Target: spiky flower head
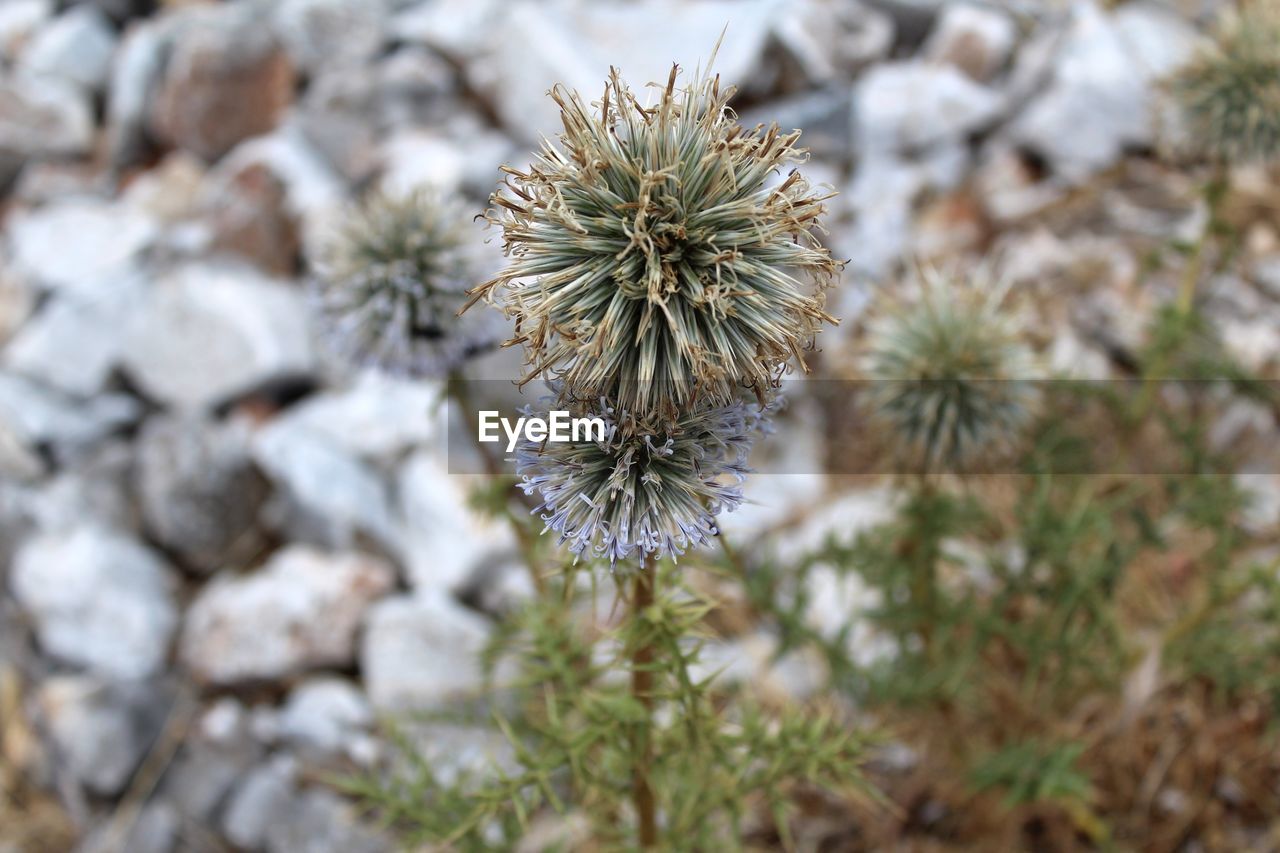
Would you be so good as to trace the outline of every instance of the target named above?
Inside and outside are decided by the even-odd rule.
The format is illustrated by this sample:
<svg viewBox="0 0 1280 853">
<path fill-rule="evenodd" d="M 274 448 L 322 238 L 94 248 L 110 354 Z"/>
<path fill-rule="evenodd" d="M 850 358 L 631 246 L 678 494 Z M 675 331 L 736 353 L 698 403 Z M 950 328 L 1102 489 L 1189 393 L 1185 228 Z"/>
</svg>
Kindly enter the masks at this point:
<svg viewBox="0 0 1280 853">
<path fill-rule="evenodd" d="M 562 110 L 561 145 L 545 142 L 528 172 L 504 166 L 508 180 L 492 197 L 488 220 L 502 227 L 508 268 L 472 292 L 501 306 L 517 322 L 515 342 L 526 345 L 530 376 L 552 377 L 580 397 L 607 396 L 627 411 L 669 418 L 700 400 L 726 405 L 744 385 L 764 396 L 791 360 L 799 361 L 824 322 L 836 322 L 823 310 L 823 292 L 839 268 L 814 235 L 827 196 L 814 192 L 796 170 L 782 177 L 781 170 L 804 159 L 795 145 L 800 132 L 782 133 L 777 126 L 742 128 L 726 105 L 733 92 L 712 76 L 678 89 L 675 66 L 665 87 L 656 87 L 653 106 L 643 106 L 614 69 L 595 112 L 589 111 L 579 96 L 558 86 L 550 93 Z"/>
<path fill-rule="evenodd" d="M 1193 145 L 1221 162 L 1269 161 L 1280 155 L 1280 0 L 1254 0 L 1241 11 L 1225 13 L 1214 40 L 1171 80 L 1171 88 L 1186 117 Z"/>
<path fill-rule="evenodd" d="M 747 460 L 756 432 L 764 427 L 768 413 L 755 404 L 736 401 L 726 405 L 703 405 L 680 416 L 660 431 L 649 430 L 606 402 L 601 401 L 585 414 L 604 418 L 606 429 L 603 441 L 523 442 L 516 450 L 516 465 L 526 494 L 538 493 L 545 530 L 556 533 L 573 554 L 606 556 L 612 566 L 629 557 L 677 558 L 690 548 L 707 544 L 717 534 L 716 515 L 737 508 L 743 500 L 741 485 L 748 471 Z"/>
<path fill-rule="evenodd" d="M 377 193 L 361 205 L 323 252 L 317 278 L 318 310 L 335 350 L 352 361 L 398 373 L 436 377 L 444 375 L 490 345 L 473 322 L 464 328 L 456 314 L 465 301 L 468 282 L 461 212 L 431 192 L 419 191 L 400 196 Z"/>
<path fill-rule="evenodd" d="M 964 471 L 1008 452 L 1024 433 L 1035 412 L 1039 395 L 1031 379 L 1032 359 L 1014 327 L 1000 309 L 1004 290 L 991 284 L 982 274 L 949 281 L 930 269 L 924 272 L 919 301 L 895 303 L 872 324 L 865 364 L 872 417 L 897 446 L 901 462 L 923 472 Z"/>
</svg>

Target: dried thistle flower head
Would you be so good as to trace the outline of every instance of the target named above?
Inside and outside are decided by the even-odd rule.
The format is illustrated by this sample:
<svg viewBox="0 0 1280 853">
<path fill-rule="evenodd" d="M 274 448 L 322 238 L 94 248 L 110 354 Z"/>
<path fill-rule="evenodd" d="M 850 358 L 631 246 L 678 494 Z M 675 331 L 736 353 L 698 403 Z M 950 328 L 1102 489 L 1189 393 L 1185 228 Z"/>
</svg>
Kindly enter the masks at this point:
<svg viewBox="0 0 1280 853">
<path fill-rule="evenodd" d="M 551 443 L 523 442 L 516 450 L 516 464 L 526 494 L 539 493 L 545 530 L 555 532 L 576 556 L 585 553 L 607 557 L 613 566 L 631 556 L 675 559 L 692 547 L 706 545 L 717 532 L 715 518 L 720 512 L 734 510 L 742 501 L 741 484 L 748 472 L 747 459 L 756 432 L 764 428 L 768 411 L 738 400 L 727 405 L 705 405 L 681 416 L 660 431 L 650 431 L 602 400 L 587 415 L 602 417 L 606 424 L 605 440 Z"/>
<path fill-rule="evenodd" d="M 827 196 L 815 193 L 795 170 L 778 182 L 770 175 L 804 158 L 795 145 L 800 132 L 782 133 L 777 126 L 743 129 L 726 106 L 733 92 L 711 76 L 677 89 L 675 67 L 653 106 L 643 107 L 614 70 L 595 113 L 589 112 L 578 95 L 557 87 L 551 94 L 561 108 L 564 127 L 560 147 L 546 141 L 528 172 L 504 166 L 508 180 L 492 197 L 488 220 L 502 227 L 509 267 L 472 293 L 501 306 L 517 322 L 514 340 L 528 349 L 529 378 L 540 375 L 556 379 L 578 397 L 607 396 L 627 411 L 669 418 L 700 400 L 728 404 L 743 385 L 764 396 L 793 358 L 798 361 L 824 322 L 836 322 L 823 309 L 823 293 L 840 267 L 814 236 Z"/>
<path fill-rule="evenodd" d="M 1197 148 L 1222 162 L 1269 161 L 1280 155 L 1280 0 L 1254 0 L 1241 11 L 1226 13 L 1213 42 L 1171 80 L 1171 89 L 1183 110 L 1193 143 Z"/>
<path fill-rule="evenodd" d="M 409 375 L 443 376 L 489 345 L 480 329 L 462 327 L 456 314 L 465 301 L 468 284 L 461 213 L 431 192 L 421 191 L 402 196 L 375 195 L 361 205 L 324 253 L 318 270 L 317 299 L 319 311 L 335 350 L 355 362 Z"/>
<path fill-rule="evenodd" d="M 982 274 L 952 281 L 925 270 L 919 303 L 897 303 L 872 324 L 865 366 L 873 418 L 896 443 L 902 462 L 924 472 L 963 471 L 1008 452 L 1020 439 L 1033 416 L 1039 398 L 1031 378 L 1032 358 L 1010 322 L 1000 312 L 1003 290 L 992 286 Z"/>
</svg>

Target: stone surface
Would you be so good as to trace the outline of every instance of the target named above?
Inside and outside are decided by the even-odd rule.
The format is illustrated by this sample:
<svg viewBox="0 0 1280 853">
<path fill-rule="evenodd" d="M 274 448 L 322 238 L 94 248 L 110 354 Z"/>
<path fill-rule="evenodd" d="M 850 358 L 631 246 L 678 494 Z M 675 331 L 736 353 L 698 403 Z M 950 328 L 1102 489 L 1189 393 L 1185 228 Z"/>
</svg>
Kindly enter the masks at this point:
<svg viewBox="0 0 1280 853">
<path fill-rule="evenodd" d="M 287 188 L 281 179 L 264 163 L 254 162 L 231 174 L 221 173 L 206 185 L 201 211 L 208 217 L 213 236 L 209 249 L 232 254 L 252 263 L 270 275 L 285 277 L 293 275 L 297 271 L 300 248 L 297 217 L 288 208 Z"/>
<path fill-rule="evenodd" d="M 286 759 L 273 761 L 252 770 L 239 781 L 229 801 L 221 822 L 223 832 L 231 843 L 244 850 L 259 850 L 263 848 L 271 825 L 284 819 L 294 805 L 297 796 L 295 764 Z"/>
<path fill-rule="evenodd" d="M 87 93 L 70 83 L 11 74 L 0 78 L 0 183 L 7 183 L 16 173 L 17 168 L 28 158 L 37 159 L 71 157 L 87 154 L 93 142 L 93 121 L 91 107 Z"/>
<path fill-rule="evenodd" d="M 51 298 L 4 349 L 0 362 L 11 370 L 73 395 L 87 396 L 103 391 L 121 356 L 122 342 L 120 331 L 142 300 L 142 282 L 135 273 L 123 273 L 114 281 L 103 281 L 99 292 L 91 295 L 67 294 Z"/>
<path fill-rule="evenodd" d="M 140 414 L 140 407 L 134 398 L 120 394 L 103 394 L 81 401 L 24 377 L 0 372 L 0 429 L 20 445 L 29 449 L 49 453 L 58 459 L 76 456 L 108 436 L 136 422 Z"/>
<path fill-rule="evenodd" d="M 364 554 L 328 554 L 302 546 L 291 546 L 275 554 L 265 566 L 238 577 L 221 575 L 203 588 L 187 613 L 181 645 L 181 660 L 200 681 L 223 684 L 285 678 L 318 667 L 342 667 L 350 664 L 355 656 L 356 635 L 369 605 L 392 588 L 394 573 L 386 563 Z"/>
<path fill-rule="evenodd" d="M 25 542 L 14 559 L 11 583 L 15 597 L 32 616 L 41 647 L 50 655 L 114 678 L 142 678 L 157 672 L 164 663 L 178 619 L 173 596 L 174 578 L 160 557 L 125 534 L 94 525 L 86 525 L 63 533 L 42 535 Z"/>
<path fill-rule="evenodd" d="M 87 198 L 70 198 L 38 209 L 15 215 L 8 228 L 15 271 L 39 287 L 76 293 L 90 299 L 99 295 L 104 287 L 121 282 L 124 275 L 134 268 L 158 234 L 156 224 L 148 216 L 121 204 Z"/>
<path fill-rule="evenodd" d="M 375 56 L 382 47 L 386 26 L 387 0 L 282 0 L 275 10 L 274 21 L 277 32 L 295 66 L 310 73 L 326 68 L 359 66 Z"/>
<path fill-rule="evenodd" d="M 713 1 L 691 4 L 667 0 L 642 6 L 601 4 L 542 3 L 520 0 L 490 7 L 498 18 L 480 23 L 457 21 L 459 30 L 478 29 L 487 47 L 516 43 L 528 46 L 525 51 L 497 50 L 472 57 L 465 70 L 472 85 L 491 100 L 505 127 L 514 135 L 529 142 L 561 128 L 558 108 L 545 94 L 556 82 L 580 91 L 588 101 L 597 99 L 611 64 L 640 92 L 648 82 L 667 80 L 672 62 L 678 62 L 690 79 L 697 66 L 703 65 L 728 22 L 732 21 L 716 56 L 716 69 L 723 79 L 748 84 L 757 78 L 774 21 L 783 14 L 784 5 L 773 0 Z M 418 33 L 431 29 L 443 18 L 457 16 L 451 4 L 435 3 L 423 10 Z M 445 37 L 460 47 L 468 45 L 475 35 L 463 32 Z M 440 44 L 440 35 L 424 36 L 424 40 Z M 652 50 L 660 42 L 663 51 Z"/>
<path fill-rule="evenodd" d="M 123 365 L 141 390 L 155 400 L 176 408 L 194 409 L 211 407 L 270 382 L 308 375 L 314 363 L 304 297 L 295 287 L 262 275 L 250 267 L 231 263 L 192 263 L 180 267 L 156 282 L 127 331 Z"/>
<path fill-rule="evenodd" d="M 165 712 L 163 698 L 156 686 L 145 683 L 110 684 L 89 676 L 56 676 L 40 685 L 36 700 L 43 720 L 68 770 L 93 793 L 110 796 L 122 790 L 159 731 Z"/>
<path fill-rule="evenodd" d="M 276 126 L 293 97 L 295 77 L 291 62 L 269 27 L 264 25 L 250 4 L 230 4 L 222 6 L 196 7 L 178 33 L 150 114 L 151 129 L 159 138 L 214 162 L 243 140 L 266 133 Z"/>
<path fill-rule="evenodd" d="M 998 93 L 970 79 L 955 67 L 909 61 L 878 65 L 860 78 L 853 95 L 853 120 L 855 124 L 855 144 L 863 156 L 891 153 L 910 153 L 945 144 L 953 144 L 992 122 L 1004 108 L 1003 100 Z"/>
<path fill-rule="evenodd" d="M 20 67 L 24 72 L 34 75 L 47 75 L 78 85 L 91 92 L 100 92 L 105 88 L 113 54 L 116 48 L 117 36 L 108 18 L 103 12 L 91 5 L 80 5 L 66 11 L 34 37 L 23 53 Z"/>
<path fill-rule="evenodd" d="M 156 416 L 147 421 L 139 437 L 136 471 L 136 492 L 148 534 L 189 566 L 201 572 L 211 572 L 240 555 L 249 555 L 262 546 L 261 535 L 257 527 L 257 513 L 266 497 L 266 483 L 254 467 L 248 454 L 248 437 L 243 423 L 218 424 L 194 416 Z"/>
<path fill-rule="evenodd" d="M 370 611 L 360 651 L 360 662 L 367 692 L 373 705 L 381 711 L 437 710 L 478 695 L 484 684 L 478 658 L 490 634 L 490 625 L 482 616 L 467 610 L 443 593 L 429 592 L 411 596 L 399 596 L 381 601 Z"/>
<path fill-rule="evenodd" d="M 287 496 L 312 524 L 304 526 L 314 529 L 326 545 L 351 546 L 359 533 L 367 535 L 385 546 L 394 541 L 390 497 L 385 483 L 373 468 L 344 449 L 340 443 L 285 416 L 267 425 L 254 438 L 252 448 L 254 457 L 267 476 L 281 486 Z"/>
<path fill-rule="evenodd" d="M 1154 83 L 1187 59 L 1195 48 L 1197 38 L 1190 27 L 1172 13 L 1150 4 L 1136 4 L 1110 15 L 1089 1 L 1073 4 L 1071 23 L 1053 57 L 1049 85 L 1010 125 L 1010 138 L 1040 155 L 1056 175 L 1070 182 L 1079 182 L 1113 164 L 1126 149 L 1153 142 Z"/>
<path fill-rule="evenodd" d="M 266 839 L 266 853 L 291 853 L 302 850 L 318 853 L 388 853 L 395 848 L 391 842 L 360 821 L 357 807 L 327 789 L 313 789 L 303 793 L 284 818 L 270 821 L 267 828 Z"/>
<path fill-rule="evenodd" d="M 516 547 L 510 526 L 482 518 L 468 508 L 468 493 L 477 483 L 474 477 L 450 474 L 448 462 L 429 451 L 418 451 L 399 468 L 398 483 L 401 553 L 409 579 L 416 589 L 444 592 L 457 590 L 488 564 L 501 559 Z"/>
<path fill-rule="evenodd" d="M 27 44 L 45 22 L 53 15 L 55 10 L 53 0 L 10 0 L 0 5 L 0 56 L 8 66 L 16 61 Z"/>
<path fill-rule="evenodd" d="M 154 19 L 135 24 L 124 34 L 112 65 L 108 84 L 106 103 L 106 132 L 108 156 L 113 166 L 122 167 L 139 161 L 147 154 L 150 144 L 147 132 L 150 105 L 161 82 L 165 61 L 172 42 L 173 34 L 169 19 Z"/>
<path fill-rule="evenodd" d="M 303 682 L 291 692 L 280 714 L 278 722 L 280 737 L 298 746 L 322 753 L 335 754 L 359 750 L 360 744 L 368 742 L 368 732 L 374 721 L 372 709 L 361 691 L 349 680 L 333 677 L 320 677 Z"/>
<path fill-rule="evenodd" d="M 932 61 L 954 65 L 976 81 L 989 81 L 1006 64 L 1017 42 L 1017 26 L 1013 19 L 1002 11 L 974 3 L 960 2 L 944 4 L 923 50 L 924 55 Z"/>
<path fill-rule="evenodd" d="M 383 460 L 390 460 L 416 446 L 444 441 L 442 416 L 446 389 L 441 381 L 388 376 L 373 369 L 359 374 L 349 386 L 332 389 L 312 395 L 281 417 L 293 427 L 304 428 L 361 457 Z"/>
</svg>

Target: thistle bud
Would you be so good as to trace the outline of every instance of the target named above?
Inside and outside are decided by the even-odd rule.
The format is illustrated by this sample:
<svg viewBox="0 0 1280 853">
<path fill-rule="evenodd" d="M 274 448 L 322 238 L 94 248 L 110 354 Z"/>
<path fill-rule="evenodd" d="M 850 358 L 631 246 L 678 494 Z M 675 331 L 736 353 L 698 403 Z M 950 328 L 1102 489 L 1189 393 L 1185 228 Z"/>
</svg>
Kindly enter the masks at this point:
<svg viewBox="0 0 1280 853">
<path fill-rule="evenodd" d="M 814 236 L 828 196 L 815 192 L 798 172 L 779 173 L 804 158 L 795 145 L 800 132 L 783 133 L 777 126 L 742 128 L 726 105 L 734 91 L 711 76 L 678 88 L 676 68 L 646 107 L 613 71 L 595 112 L 587 110 L 578 94 L 556 87 L 551 94 L 561 108 L 564 127 L 560 146 L 546 142 L 528 171 L 506 167 L 507 181 L 492 197 L 487 219 L 502 228 L 508 268 L 472 292 L 502 307 L 516 322 L 514 343 L 526 346 L 529 375 L 556 379 L 575 397 L 608 397 L 626 411 L 669 419 L 699 403 L 727 406 L 744 386 L 765 397 L 791 362 L 799 362 L 823 323 L 836 321 L 823 310 L 823 293 L 840 267 Z"/>
<path fill-rule="evenodd" d="M 1239 12 L 1226 13 L 1212 42 L 1171 80 L 1171 89 L 1185 116 L 1192 143 L 1198 150 L 1226 163 L 1274 160 L 1280 152 L 1280 3 L 1275 0 L 1255 0 Z"/>
<path fill-rule="evenodd" d="M 336 352 L 355 363 L 402 374 L 442 377 L 490 346 L 482 330 L 473 325 L 464 329 L 456 315 L 465 300 L 468 267 L 463 250 L 464 234 L 460 212 L 431 193 L 419 192 L 400 197 L 377 194 L 360 207 L 325 251 L 318 272 L 316 299 L 321 319 Z"/>
<path fill-rule="evenodd" d="M 741 485 L 748 471 L 747 460 L 756 433 L 764 428 L 768 413 L 754 404 L 704 405 L 682 415 L 659 431 L 646 428 L 602 400 L 588 414 L 605 419 L 604 440 L 556 443 L 525 441 L 516 449 L 516 464 L 526 494 L 538 493 L 542 501 L 538 509 L 548 532 L 555 532 L 574 555 L 605 556 L 613 566 L 629 557 L 676 558 L 692 547 L 708 544 L 717 533 L 716 515 L 737 508 L 743 500 Z"/>
<path fill-rule="evenodd" d="M 865 364 L 873 419 L 896 445 L 902 463 L 923 472 L 963 471 L 1002 455 L 1014 447 L 1033 417 L 1039 397 L 1030 378 L 1033 360 L 1012 325 L 999 311 L 1003 292 L 980 277 L 950 281 L 926 271 L 919 303 L 898 302 L 872 323 Z"/>
</svg>

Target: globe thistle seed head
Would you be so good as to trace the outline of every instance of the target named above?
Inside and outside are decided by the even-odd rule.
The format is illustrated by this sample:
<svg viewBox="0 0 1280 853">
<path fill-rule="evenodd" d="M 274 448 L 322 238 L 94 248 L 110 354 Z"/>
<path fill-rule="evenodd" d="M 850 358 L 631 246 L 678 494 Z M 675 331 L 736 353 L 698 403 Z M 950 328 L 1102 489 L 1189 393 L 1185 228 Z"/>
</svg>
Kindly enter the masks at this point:
<svg viewBox="0 0 1280 853">
<path fill-rule="evenodd" d="M 464 235 L 460 212 L 433 194 L 421 191 L 402 196 L 375 195 L 360 207 L 325 251 L 318 271 L 316 301 L 321 318 L 337 353 L 357 363 L 408 375 L 443 376 L 487 346 L 483 330 L 461 326 L 456 314 L 465 301 L 467 265 L 463 251 Z"/>
<path fill-rule="evenodd" d="M 767 421 L 768 410 L 743 402 L 699 407 L 657 431 L 645 428 L 602 400 L 586 414 L 602 417 L 607 425 L 604 441 L 559 442 L 523 442 L 516 450 L 516 465 L 526 494 L 538 493 L 542 501 L 538 508 L 547 530 L 558 534 L 560 543 L 568 543 L 571 554 L 607 557 L 612 567 L 629 557 L 678 558 L 690 548 L 707 544 L 717 533 L 715 518 L 721 512 L 736 509 L 743 500 L 741 485 L 748 471 L 747 460 L 755 435 Z"/>
<path fill-rule="evenodd" d="M 794 169 L 782 179 L 770 177 L 804 158 L 795 145 L 800 132 L 782 133 L 777 126 L 742 128 L 726 105 L 733 92 L 711 77 L 677 88 L 675 67 L 666 86 L 656 91 L 654 106 L 643 106 L 614 70 L 594 113 L 577 96 L 557 86 L 551 94 L 561 108 L 564 127 L 559 146 L 546 141 L 528 172 L 504 166 L 507 181 L 492 197 L 488 221 L 502 227 L 508 268 L 472 293 L 499 306 L 516 321 L 516 342 L 527 347 L 529 375 L 558 379 L 577 396 L 610 398 L 626 411 L 672 416 L 698 400 L 726 404 L 745 386 L 765 395 L 793 359 L 799 362 L 823 324 L 836 321 L 823 310 L 823 296 L 840 266 L 816 240 L 824 199 Z"/>
<path fill-rule="evenodd" d="M 1227 13 L 1220 25 L 1215 40 L 1171 79 L 1170 87 L 1183 111 L 1193 145 L 1202 152 L 1226 163 L 1274 160 L 1280 153 L 1280 0 L 1255 0 L 1239 13 Z"/>
<path fill-rule="evenodd" d="M 873 418 L 897 445 L 901 461 L 927 473 L 947 469 L 960 472 L 1010 451 L 1034 417 L 1039 395 L 1030 378 L 1032 361 L 1029 350 L 1020 342 L 1015 328 L 1000 314 L 1001 289 L 990 286 L 982 276 L 947 282 L 934 272 L 926 272 L 918 304 L 897 303 L 872 324 L 865 364 Z"/>
</svg>

